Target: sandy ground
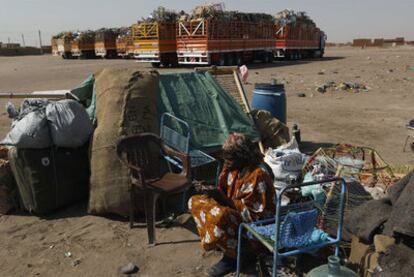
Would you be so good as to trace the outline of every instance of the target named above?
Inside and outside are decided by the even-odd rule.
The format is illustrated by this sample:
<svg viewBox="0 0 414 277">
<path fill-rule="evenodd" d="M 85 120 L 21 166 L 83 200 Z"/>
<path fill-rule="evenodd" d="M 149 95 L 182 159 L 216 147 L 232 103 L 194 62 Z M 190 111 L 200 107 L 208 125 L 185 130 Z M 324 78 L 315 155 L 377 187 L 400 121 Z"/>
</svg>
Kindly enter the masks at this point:
<svg viewBox="0 0 414 277">
<path fill-rule="evenodd" d="M 250 98 L 254 82 L 267 82 L 274 78 L 285 84 L 288 97 L 288 124 L 298 123 L 302 131 L 302 138 L 313 146 L 346 142 L 351 144 L 369 146 L 377 149 L 387 162 L 395 164 L 413 164 L 413 154 L 409 151 L 403 153 L 402 148 L 406 133 L 404 126 L 414 115 L 414 72 L 406 69 L 414 64 L 414 48 L 384 49 L 370 49 L 332 48 L 327 51 L 326 59 L 318 61 L 283 62 L 271 64 L 250 66 L 250 75 L 246 89 Z M 23 215 L 0 216 L 0 276 L 118 276 L 117 268 L 131 261 L 140 268 L 138 276 L 201 276 L 203 271 L 220 257 L 218 253 L 203 253 L 199 247 L 198 237 L 188 229 L 180 227 L 158 230 L 159 245 L 151 248 L 146 245 L 146 228 L 129 229 L 127 222 L 119 219 L 98 217 L 87 215 L 84 206 L 76 206 L 44 218 Z M 49 56 L 0 58 L 0 92 L 27 92 L 36 90 L 67 89 L 73 88 L 90 74 L 106 66 L 132 67 L 150 71 L 149 66 L 123 60 L 64 60 Z M 324 94 L 315 91 L 315 87 L 330 81 L 358 82 L 367 86 L 369 91 L 357 93 L 331 90 Z M 4 136 L 9 128 L 9 121 L 2 112 L 0 119 L 0 137 Z M 186 69 L 160 69 L 161 73 L 192 70 Z M 298 97 L 296 93 L 305 93 L 306 97 Z M 1 99 L 0 106 L 4 106 L 7 101 Z M 64 256 L 69 251 L 72 257 Z"/>
</svg>

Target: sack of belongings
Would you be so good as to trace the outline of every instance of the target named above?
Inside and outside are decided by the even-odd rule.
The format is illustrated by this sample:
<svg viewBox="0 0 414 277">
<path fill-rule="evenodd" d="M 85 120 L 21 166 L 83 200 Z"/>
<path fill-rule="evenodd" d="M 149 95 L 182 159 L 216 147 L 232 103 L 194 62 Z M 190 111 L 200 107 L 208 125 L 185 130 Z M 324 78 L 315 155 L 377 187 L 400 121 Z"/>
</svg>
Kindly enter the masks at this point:
<svg viewBox="0 0 414 277">
<path fill-rule="evenodd" d="M 269 165 L 272 170 L 274 177 L 274 186 L 279 189 L 285 187 L 292 181 L 298 180 L 301 174 L 301 171 L 304 164 L 306 162 L 307 156 L 303 154 L 299 151 L 297 143 L 293 136 L 291 142 L 275 149 L 268 148 L 265 154 L 264 161 Z"/>
<path fill-rule="evenodd" d="M 8 107 L 9 117 L 13 118 L 11 130 L 0 144 L 16 146 L 23 148 L 45 148 L 50 146 L 51 142 L 48 125 L 45 113 L 46 111 L 46 107 L 49 103 L 49 101 L 45 99 L 27 99 L 22 102 L 20 111 L 17 111 L 10 103 Z"/>
<path fill-rule="evenodd" d="M 97 126 L 93 138 L 91 156 L 91 185 L 89 205 L 89 212 L 94 214 L 113 213 L 124 215 L 128 214 L 130 200 L 128 189 L 128 170 L 118 159 L 116 152 L 116 144 L 120 137 L 146 132 L 159 133 L 159 119 L 157 109 L 157 100 L 160 94 L 159 89 L 159 74 L 155 72 L 142 72 L 131 69 L 117 69 L 107 68 L 96 75 L 96 112 Z"/>
<path fill-rule="evenodd" d="M 0 215 L 4 215 L 17 208 L 19 203 L 18 193 L 15 181 L 13 175 L 11 171 L 9 162 L 8 157 L 8 148 L 4 147 L 0 147 Z"/>
<path fill-rule="evenodd" d="M 93 132 L 94 128 L 84 107 L 74 100 L 63 100 L 49 103 L 46 107 L 46 117 L 49 124 L 51 137 L 54 145 L 59 147 L 74 148 L 84 145 L 88 141 L 90 136 Z"/>
<path fill-rule="evenodd" d="M 75 149 L 50 147 L 42 149 L 23 149 L 12 147 L 9 152 L 10 165 L 15 178 L 24 209 L 32 213 L 39 214 L 44 214 L 76 202 L 86 198 L 88 194 L 89 172 L 88 143 L 85 146 Z"/>
<path fill-rule="evenodd" d="M 289 128 L 284 124 L 276 118 L 272 116 L 272 115 L 269 111 L 261 110 L 252 110 L 251 114 L 260 133 L 263 145 L 266 148 L 275 148 L 287 143 L 290 141 Z"/>
<path fill-rule="evenodd" d="M 1 144 L 13 146 L 23 149 L 40 149 L 47 148 L 53 145 L 59 147 L 77 148 L 83 146 L 88 140 L 93 131 L 93 126 L 84 107 L 74 100 L 64 100 L 53 102 L 43 99 L 27 99 L 23 101 L 19 112 L 10 104 L 8 107 L 9 116 L 13 118 L 11 130 Z"/>
</svg>

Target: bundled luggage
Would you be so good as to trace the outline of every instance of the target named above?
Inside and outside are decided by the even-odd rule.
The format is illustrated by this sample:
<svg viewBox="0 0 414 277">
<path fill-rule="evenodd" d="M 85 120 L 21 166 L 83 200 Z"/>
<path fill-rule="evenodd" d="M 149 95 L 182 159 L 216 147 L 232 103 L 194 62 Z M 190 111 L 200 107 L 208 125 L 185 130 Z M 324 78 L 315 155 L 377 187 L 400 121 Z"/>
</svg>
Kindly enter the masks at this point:
<svg viewBox="0 0 414 277">
<path fill-rule="evenodd" d="M 159 119 L 157 109 L 157 100 L 160 94 L 159 87 L 159 74 L 155 72 L 142 72 L 131 69 L 119 69 L 107 68 L 96 75 L 96 115 L 97 127 L 93 137 L 91 155 L 91 186 L 88 212 L 95 214 L 112 213 L 127 215 L 129 210 L 128 169 L 120 163 L 116 153 L 116 143 L 120 137 L 146 132 L 159 133 Z"/>
<path fill-rule="evenodd" d="M 42 149 L 23 149 L 12 147 L 9 152 L 10 165 L 16 180 L 17 185 L 24 209 L 32 213 L 39 214 L 44 214 L 87 198 L 88 192 L 89 175 L 88 144 L 82 147 L 75 149 L 50 147 Z"/>
<path fill-rule="evenodd" d="M 3 179 L 8 165 L 1 160 L 0 165 L 0 213 L 4 213 L 13 208 L 15 196 L 19 195 L 23 209 L 36 214 L 44 214 L 86 198 L 89 190 L 89 178 L 90 174 L 88 153 L 89 139 L 93 131 L 93 126 L 85 109 L 80 103 L 68 99 L 54 102 L 43 99 L 25 99 L 18 110 L 9 103 L 8 110 L 9 116 L 13 118 L 12 129 L 1 143 L 12 147 L 8 152 L 11 170 L 16 180 L 17 185 L 12 186 L 10 182 Z M 8 188 L 4 184 L 9 184 Z"/>
</svg>

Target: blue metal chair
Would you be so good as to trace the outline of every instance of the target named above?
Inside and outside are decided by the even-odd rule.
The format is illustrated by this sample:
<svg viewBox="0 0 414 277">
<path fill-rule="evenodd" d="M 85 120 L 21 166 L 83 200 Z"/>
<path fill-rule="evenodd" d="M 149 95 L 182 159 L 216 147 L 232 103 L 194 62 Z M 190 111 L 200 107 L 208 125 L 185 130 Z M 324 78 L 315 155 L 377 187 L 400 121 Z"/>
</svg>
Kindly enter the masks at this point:
<svg viewBox="0 0 414 277">
<path fill-rule="evenodd" d="M 191 167 L 191 177 L 195 178 L 195 170 L 201 167 L 216 163 L 214 180 L 217 184 L 217 180 L 220 168 L 219 161 L 206 153 L 200 150 L 192 148 L 190 143 L 191 137 L 191 129 L 188 123 L 183 120 L 176 117 L 169 113 L 163 113 L 161 117 L 160 130 L 160 136 L 165 144 L 174 149 L 180 151 L 189 155 L 191 162 L 190 169 Z M 167 155 L 162 156 L 171 164 L 182 170 L 182 164 L 180 160 L 175 157 Z"/>
<path fill-rule="evenodd" d="M 277 276 L 277 272 L 278 262 L 280 258 L 306 253 L 331 245 L 336 245 L 335 255 L 339 257 L 339 247 L 342 237 L 342 231 L 343 217 L 345 202 L 346 184 L 344 178 L 334 178 L 327 180 L 290 185 L 276 192 L 276 210 L 275 217 L 251 223 L 243 223 L 239 225 L 238 241 L 237 264 L 237 276 L 240 275 L 243 234 L 243 230 L 247 230 L 248 238 L 254 239 L 264 245 L 273 255 L 273 265 L 272 276 Z M 288 204 L 282 207 L 281 201 L 283 196 L 286 192 L 306 186 L 327 184 L 330 183 L 341 186 L 340 198 L 338 208 L 338 224 L 335 238 L 330 235 L 315 227 L 318 216 L 318 203 L 315 201 L 308 201 L 301 203 Z M 314 231 L 318 234 L 323 234 L 323 239 L 315 242 L 310 239 Z"/>
</svg>

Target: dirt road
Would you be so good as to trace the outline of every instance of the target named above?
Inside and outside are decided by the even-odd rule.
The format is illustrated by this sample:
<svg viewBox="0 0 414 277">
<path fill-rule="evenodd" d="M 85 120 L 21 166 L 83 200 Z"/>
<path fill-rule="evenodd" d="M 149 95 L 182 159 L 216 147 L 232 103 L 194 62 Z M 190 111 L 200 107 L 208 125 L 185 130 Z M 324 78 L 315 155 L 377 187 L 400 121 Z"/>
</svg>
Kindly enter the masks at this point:
<svg viewBox="0 0 414 277">
<path fill-rule="evenodd" d="M 283 62 L 265 66 L 259 65 L 251 66 L 246 90 L 250 98 L 254 82 L 267 82 L 274 78 L 285 84 L 288 97 L 288 124 L 298 123 L 301 128 L 303 139 L 316 145 L 345 142 L 357 145 L 370 146 L 378 150 L 387 162 L 402 164 L 413 163 L 413 154 L 409 152 L 403 153 L 402 148 L 406 133 L 404 126 L 409 120 L 414 118 L 414 71 L 407 69 L 414 65 L 414 48 L 384 49 L 368 49 L 332 48 L 327 50 L 327 57 L 320 61 Z M 160 229 L 158 234 L 161 245 L 151 248 L 146 247 L 146 228 L 130 229 L 125 221 L 85 215 L 85 207 L 78 206 L 57 213 L 47 218 L 40 218 L 23 215 L 0 216 L 0 276 L 117 276 L 118 267 L 131 261 L 140 267 L 140 276 L 201 276 L 203 270 L 217 260 L 218 253 L 205 254 L 201 251 L 195 234 L 184 228 Z M 67 89 L 73 88 L 90 74 L 106 66 L 134 67 L 150 71 L 149 66 L 123 60 L 64 60 L 49 56 L 0 58 L 0 92 L 27 92 L 36 90 Z M 329 90 L 323 94 L 315 91 L 316 87 L 329 81 L 340 82 L 357 82 L 368 86 L 368 91 L 355 92 Z M 2 113 L 0 135 L 4 136 L 9 128 L 9 120 Z M 187 69 L 160 69 L 161 73 L 192 70 Z M 298 97 L 296 93 L 304 93 L 307 97 Z M 7 101 L 1 100 L 0 107 Z"/>
</svg>

